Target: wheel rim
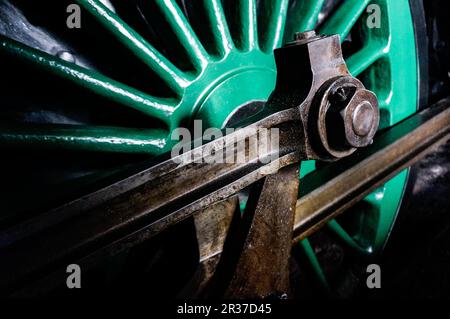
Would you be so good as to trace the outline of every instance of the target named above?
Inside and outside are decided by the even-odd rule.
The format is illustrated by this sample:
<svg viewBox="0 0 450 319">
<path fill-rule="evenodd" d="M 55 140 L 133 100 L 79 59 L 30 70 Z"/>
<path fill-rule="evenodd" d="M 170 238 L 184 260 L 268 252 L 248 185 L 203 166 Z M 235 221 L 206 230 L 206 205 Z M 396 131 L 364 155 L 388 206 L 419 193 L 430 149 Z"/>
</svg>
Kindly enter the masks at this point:
<svg viewBox="0 0 450 319">
<path fill-rule="evenodd" d="M 137 111 L 157 123 L 156 127 L 141 129 L 116 127 L 61 126 L 14 128 L 3 128 L 0 134 L 0 142 L 4 145 L 35 147 L 45 147 L 120 153 L 142 153 L 156 156 L 167 152 L 175 142 L 170 137 L 173 130 L 180 126 L 188 126 L 195 119 L 202 119 L 204 127 L 223 127 L 229 118 L 238 108 L 251 102 L 266 100 L 275 86 L 276 72 L 272 51 L 291 39 L 294 33 L 315 28 L 319 22 L 319 32 L 325 34 L 340 34 L 342 41 L 350 36 L 359 40 L 358 48 L 348 54 L 347 63 L 351 73 L 361 79 L 366 86 L 377 94 L 380 102 L 382 128 L 393 125 L 415 112 L 417 105 L 417 85 L 418 81 L 414 32 L 408 0 L 375 0 L 345 1 L 323 21 L 318 17 L 329 2 L 324 0 L 306 1 L 291 1 L 287 0 L 265 1 L 249 0 L 231 1 L 211 0 L 202 2 L 203 20 L 213 32 L 207 46 L 207 36 L 200 36 L 202 27 L 191 22 L 185 1 L 166 0 L 154 1 L 159 13 L 170 32 L 162 31 L 163 35 L 176 40 L 189 67 L 180 67 L 181 63 L 161 52 L 130 24 L 108 8 L 109 1 L 91 0 L 77 0 L 80 5 L 138 59 L 146 65 L 167 88 L 166 93 L 159 96 L 143 92 L 94 70 L 62 60 L 55 56 L 2 36 L 0 49 L 4 53 L 28 62 L 96 94 Z M 352 220 L 351 230 L 334 219 L 328 228 L 354 248 L 363 253 L 377 253 L 383 248 L 395 218 L 402 196 L 408 173 L 404 171 L 363 200 L 366 204 Z M 369 28 L 366 22 L 370 14 L 366 9 L 369 4 L 379 5 L 381 12 L 381 28 Z M 323 279 L 323 272 L 307 239 L 301 243 L 319 275 Z M 315 162 L 305 162 L 302 166 L 302 177 L 315 169 Z"/>
</svg>

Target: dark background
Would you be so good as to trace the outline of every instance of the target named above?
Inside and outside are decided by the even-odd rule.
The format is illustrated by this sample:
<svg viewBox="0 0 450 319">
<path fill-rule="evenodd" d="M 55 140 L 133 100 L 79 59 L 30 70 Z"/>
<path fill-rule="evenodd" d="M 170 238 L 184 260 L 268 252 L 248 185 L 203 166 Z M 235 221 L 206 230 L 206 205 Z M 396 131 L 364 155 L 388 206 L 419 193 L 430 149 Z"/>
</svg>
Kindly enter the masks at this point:
<svg viewBox="0 0 450 319">
<path fill-rule="evenodd" d="M 413 167 L 413 174 L 416 174 L 416 180 L 399 214 L 398 219 L 380 265 L 382 270 L 382 288 L 369 293 L 369 298 L 450 298 L 450 292 L 450 142 L 440 147 L 438 151 L 428 156 Z"/>
<path fill-rule="evenodd" d="M 449 142 L 411 168 L 413 181 L 410 186 L 392 233 L 391 239 L 386 248 L 382 264 L 382 289 L 370 293 L 369 297 L 416 298 L 450 298 L 450 143 Z M 430 57 L 429 70 L 430 90 L 429 103 L 433 103 L 442 98 L 449 95 L 450 45 L 450 25 L 449 21 L 450 3 L 445 0 L 424 0 Z"/>
</svg>

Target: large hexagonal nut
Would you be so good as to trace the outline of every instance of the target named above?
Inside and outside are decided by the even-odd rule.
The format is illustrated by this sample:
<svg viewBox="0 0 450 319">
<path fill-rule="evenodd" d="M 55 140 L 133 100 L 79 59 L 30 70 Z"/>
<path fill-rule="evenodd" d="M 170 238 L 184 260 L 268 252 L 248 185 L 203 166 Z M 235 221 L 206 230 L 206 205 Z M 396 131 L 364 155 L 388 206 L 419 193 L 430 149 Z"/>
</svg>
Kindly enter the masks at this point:
<svg viewBox="0 0 450 319">
<path fill-rule="evenodd" d="M 352 147 L 359 148 L 367 146 L 371 144 L 374 136 L 377 131 L 379 124 L 379 112 L 378 101 L 374 93 L 366 89 L 357 89 L 353 96 L 350 99 L 344 109 L 340 111 L 345 132 L 345 141 Z"/>
<path fill-rule="evenodd" d="M 357 79 L 349 75 L 332 79 L 326 82 L 320 89 L 316 99 L 317 119 L 313 118 L 317 122 L 316 126 L 320 141 L 324 151 L 333 158 L 341 158 L 349 155 L 357 149 L 371 144 L 379 124 L 379 113 L 378 102 L 375 94 L 365 88 L 363 84 Z"/>
</svg>

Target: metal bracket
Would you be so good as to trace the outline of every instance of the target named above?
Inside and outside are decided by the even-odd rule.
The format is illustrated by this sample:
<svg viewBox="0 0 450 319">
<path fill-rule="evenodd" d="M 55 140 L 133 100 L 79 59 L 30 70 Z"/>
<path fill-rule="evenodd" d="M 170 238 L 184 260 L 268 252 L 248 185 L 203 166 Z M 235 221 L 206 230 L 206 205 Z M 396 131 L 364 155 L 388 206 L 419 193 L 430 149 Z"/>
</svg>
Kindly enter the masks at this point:
<svg viewBox="0 0 450 319">
<path fill-rule="evenodd" d="M 96 258 L 117 253 L 160 233 L 168 227 L 234 195 L 247 186 L 265 178 L 263 189 L 246 245 L 240 259 L 237 274 L 228 290 L 229 296 L 244 296 L 254 290 L 262 297 L 274 292 L 283 294 L 287 287 L 285 275 L 280 282 L 275 272 L 277 267 L 286 273 L 294 219 L 295 205 L 298 189 L 298 168 L 290 166 L 306 159 L 334 160 L 349 155 L 358 147 L 366 145 L 371 141 L 378 125 L 378 106 L 374 94 L 366 90 L 360 82 L 350 76 L 342 56 L 338 36 L 320 37 L 311 32 L 297 35 L 296 41 L 275 52 L 279 72 L 276 87 L 258 121 L 229 135 L 157 164 L 151 163 L 113 184 L 24 223 L 0 233 L 0 257 L 4 262 L 0 263 L 0 285 L 7 291 L 19 289 L 23 281 L 37 273 L 48 274 L 54 273 L 63 260 L 77 259 L 79 263 L 92 264 Z M 254 153 L 248 140 L 267 128 L 279 128 L 279 147 L 276 151 L 264 148 Z M 244 162 L 211 163 L 211 156 L 243 141 Z M 278 246 L 279 252 L 274 254 L 265 253 L 259 264 L 260 273 L 266 274 L 267 280 L 260 283 L 250 280 L 248 271 L 256 255 L 263 254 L 262 248 L 273 249 Z M 184 161 L 190 157 L 198 158 L 195 162 Z M 245 288 L 239 288 L 245 278 Z M 278 169 L 280 173 L 267 176 Z M 370 117 L 370 124 L 364 121 Z"/>
</svg>

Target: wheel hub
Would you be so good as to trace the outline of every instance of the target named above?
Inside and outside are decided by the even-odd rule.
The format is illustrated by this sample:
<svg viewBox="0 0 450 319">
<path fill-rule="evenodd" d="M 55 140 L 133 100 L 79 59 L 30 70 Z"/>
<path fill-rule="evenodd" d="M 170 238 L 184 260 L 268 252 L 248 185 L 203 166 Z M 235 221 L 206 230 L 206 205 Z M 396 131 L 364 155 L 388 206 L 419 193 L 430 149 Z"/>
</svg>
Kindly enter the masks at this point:
<svg viewBox="0 0 450 319">
<path fill-rule="evenodd" d="M 254 51 L 250 52 L 233 52 L 229 54 L 220 61 L 213 62 L 207 67 L 203 73 L 198 76 L 186 90 L 180 105 L 182 109 L 186 109 L 186 114 L 193 114 L 191 119 L 201 119 L 205 127 L 223 128 L 228 121 L 231 114 L 235 113 L 242 106 L 254 101 L 266 101 L 273 90 L 275 85 L 276 74 L 273 55 L 269 55 L 259 51 Z"/>
</svg>

